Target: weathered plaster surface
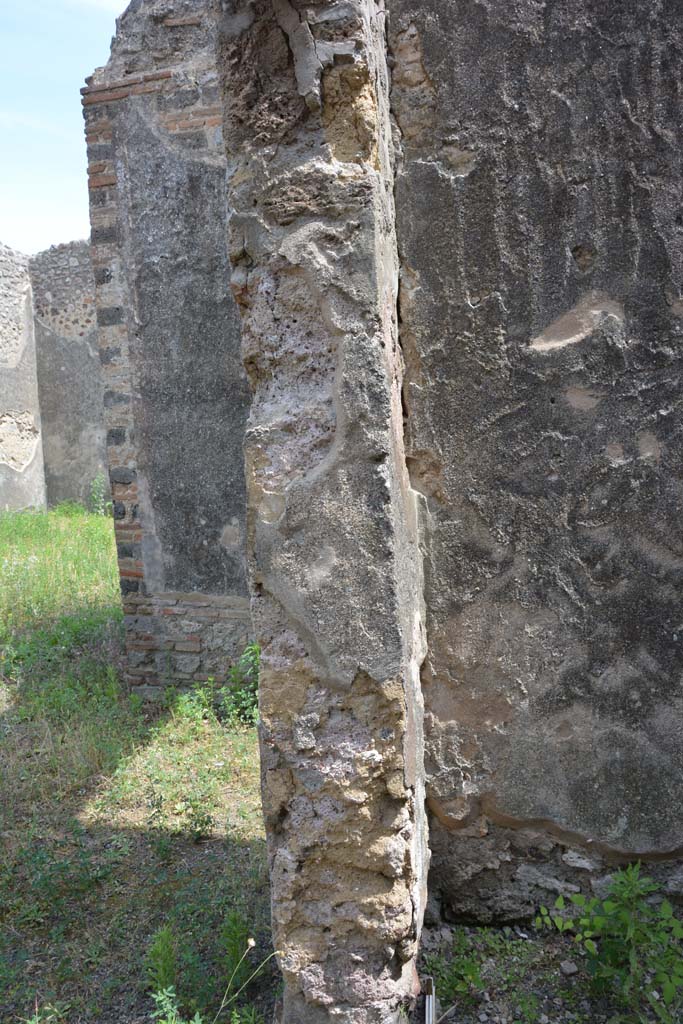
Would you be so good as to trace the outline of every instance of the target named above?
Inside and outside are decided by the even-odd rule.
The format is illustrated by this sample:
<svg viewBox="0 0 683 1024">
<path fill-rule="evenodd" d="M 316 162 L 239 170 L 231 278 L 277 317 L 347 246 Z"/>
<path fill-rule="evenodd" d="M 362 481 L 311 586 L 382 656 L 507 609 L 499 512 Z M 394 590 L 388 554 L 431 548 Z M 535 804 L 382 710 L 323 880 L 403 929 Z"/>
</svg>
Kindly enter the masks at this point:
<svg viewBox="0 0 683 1024">
<path fill-rule="evenodd" d="M 257 1 L 254 5 L 224 3 L 222 63 L 229 165 L 230 231 L 233 289 L 242 313 L 242 351 L 253 392 L 246 442 L 248 548 L 254 629 L 262 648 L 261 739 L 264 807 L 269 838 L 275 941 L 285 979 L 284 1023 L 393 1022 L 415 987 L 414 961 L 423 911 L 427 857 L 422 770 L 422 706 L 418 671 L 424 653 L 421 562 L 418 549 L 416 495 L 409 485 L 403 451 L 401 392 L 403 366 L 395 329 L 398 271 L 393 221 L 393 160 L 382 5 L 371 0 L 307 3 Z"/>
<path fill-rule="evenodd" d="M 683 896 L 681 335 L 683 334 L 680 101 L 681 24 L 671 0 L 136 0 L 120 20 L 110 63 L 85 89 L 99 346 L 106 379 L 105 416 L 128 638 L 128 678 L 151 691 L 160 682 L 218 677 L 247 628 L 244 540 L 254 629 L 263 651 L 260 712 L 263 796 L 271 862 L 274 937 L 285 979 L 282 1024 L 394 1024 L 415 990 L 415 955 L 427 890 L 426 804 L 430 812 L 432 910 L 484 920 L 528 915 L 558 892 L 599 884 L 610 863 L 634 856 L 655 860 L 672 896 Z"/>
<path fill-rule="evenodd" d="M 392 106 L 401 133 L 402 155 L 396 195 L 401 262 L 401 341 L 406 357 L 407 449 L 413 484 L 427 497 L 429 543 L 425 569 L 429 653 L 423 672 L 434 868 L 431 882 L 451 912 L 482 917 L 527 914 L 558 885 L 575 884 L 601 868 L 601 853 L 667 857 L 683 847 L 682 571 L 681 488 L 683 451 L 681 406 L 683 249 L 679 84 L 683 29 L 674 4 L 466 0 L 462 3 L 392 1 L 390 42 L 394 64 Z"/>
<path fill-rule="evenodd" d="M 39 399 L 42 423 L 47 502 L 51 505 L 67 500 L 90 502 L 95 481 L 105 475 L 105 432 L 103 418 L 103 382 L 98 350 L 93 276 L 88 242 L 79 241 L 53 247 L 31 258 L 29 265 L 32 285 Z"/>
<path fill-rule="evenodd" d="M 223 679 L 231 660 L 240 653 L 249 636 L 244 549 L 245 496 L 242 452 L 248 388 L 239 356 L 239 320 L 229 286 L 225 160 L 216 60 L 216 5 L 205 0 L 134 2 L 119 19 L 110 62 L 92 77 L 83 97 L 89 150 L 92 240 L 100 350 L 106 381 L 104 398 L 108 450 L 128 634 L 130 680 L 146 688 L 164 681 L 183 683 L 213 675 Z"/>
<path fill-rule="evenodd" d="M 45 506 L 45 491 L 40 413 L 37 388 L 35 343 L 31 289 L 28 271 L 28 258 L 0 243 L 0 509 L 39 508 Z"/>
</svg>

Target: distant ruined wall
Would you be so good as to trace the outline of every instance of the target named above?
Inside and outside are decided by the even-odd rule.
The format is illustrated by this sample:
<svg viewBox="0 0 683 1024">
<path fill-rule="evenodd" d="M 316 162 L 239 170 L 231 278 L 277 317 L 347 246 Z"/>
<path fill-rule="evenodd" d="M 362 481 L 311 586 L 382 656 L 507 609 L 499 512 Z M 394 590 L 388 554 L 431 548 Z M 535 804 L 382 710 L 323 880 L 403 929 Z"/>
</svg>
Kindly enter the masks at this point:
<svg viewBox="0 0 683 1024">
<path fill-rule="evenodd" d="M 30 277 L 28 271 L 28 258 L 0 243 L 0 509 L 42 508 L 45 504 L 45 489 L 41 427 L 36 368 L 36 358 Z"/>
<path fill-rule="evenodd" d="M 585 884 L 622 858 L 674 859 L 683 853 L 683 539 L 681 511 L 683 468 L 683 179 L 679 75 L 683 38 L 680 10 L 673 2 L 609 4 L 583 0 L 461 2 L 392 0 L 390 42 L 393 67 L 392 106 L 400 133 L 401 157 L 396 193 L 401 271 L 401 343 L 408 363 L 404 393 L 411 481 L 427 498 L 425 577 L 429 651 L 423 671 L 433 867 L 430 885 L 450 913 L 485 919 L 526 915 L 568 886 Z M 682 895 L 683 872 L 660 866 L 672 894 Z"/>
<path fill-rule="evenodd" d="M 94 267 L 100 355 L 105 377 L 104 403 L 107 447 L 128 643 L 127 678 L 153 697 L 162 681 L 184 686 L 209 675 L 221 679 L 250 636 L 244 553 L 245 494 L 242 449 L 247 403 L 246 383 L 239 355 L 239 321 L 229 289 L 225 171 L 221 108 L 216 69 L 216 29 L 214 5 L 196 0 L 134 1 L 119 19 L 110 62 L 90 79 L 83 97 L 89 160 L 92 258 Z"/>
<path fill-rule="evenodd" d="M 31 258 L 29 264 L 32 287 L 39 399 L 43 434 L 43 449 L 47 500 L 50 507 L 68 499 L 89 503 L 93 495 L 93 483 L 105 474 L 102 373 L 99 359 L 94 301 L 94 284 L 88 242 L 79 241 L 53 247 Z"/>
</svg>

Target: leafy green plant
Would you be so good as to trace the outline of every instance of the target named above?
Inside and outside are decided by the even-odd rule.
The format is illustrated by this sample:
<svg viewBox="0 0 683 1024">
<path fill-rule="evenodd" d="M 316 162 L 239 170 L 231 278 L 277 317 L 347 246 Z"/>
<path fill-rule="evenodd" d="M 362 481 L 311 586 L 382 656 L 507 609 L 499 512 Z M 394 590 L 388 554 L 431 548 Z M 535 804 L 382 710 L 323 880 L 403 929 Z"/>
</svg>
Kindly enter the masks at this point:
<svg viewBox="0 0 683 1024">
<path fill-rule="evenodd" d="M 155 1004 L 155 1008 L 152 1014 L 152 1019 L 160 1024 L 204 1024 L 203 1019 L 198 1011 L 191 1021 L 185 1021 L 180 1014 L 176 993 L 174 988 L 171 986 L 151 994 Z"/>
<path fill-rule="evenodd" d="M 154 993 L 153 997 L 155 1004 L 155 1009 L 152 1014 L 152 1019 L 159 1024 L 205 1024 L 205 1020 L 198 1011 L 190 1021 L 183 1019 L 179 1009 L 175 990 L 171 987 L 163 991 Z M 233 1008 L 230 1013 L 229 1024 L 263 1024 L 263 1018 L 253 1006 L 238 1008 Z M 211 1024 L 216 1024 L 216 1017 Z M 34 1024 L 33 1020 L 28 1024 Z"/>
<path fill-rule="evenodd" d="M 108 499 L 108 491 L 105 474 L 101 470 L 94 478 L 90 486 L 87 506 L 89 511 L 94 514 L 104 516 L 109 514 L 111 510 L 111 503 Z"/>
<path fill-rule="evenodd" d="M 218 710 L 220 718 L 252 725 L 258 721 L 258 689 L 260 662 L 260 647 L 252 642 L 245 649 L 238 661 L 230 670 L 230 683 L 220 689 L 218 696 Z"/>
<path fill-rule="evenodd" d="M 482 978 L 480 961 L 476 950 L 471 948 L 465 936 L 456 933 L 449 951 L 445 954 L 433 954 L 425 956 L 425 965 L 427 972 L 433 976 L 437 994 L 442 1002 L 450 1004 L 458 1003 L 463 1006 L 471 1006 L 476 1002 L 477 994 L 484 989 L 485 984 Z"/>
<path fill-rule="evenodd" d="M 615 873 L 610 884 L 606 900 L 587 898 L 581 894 L 571 895 L 568 906 L 562 895 L 555 901 L 554 912 L 543 906 L 536 920 L 537 926 L 554 928 L 562 932 L 572 932 L 586 954 L 593 989 L 599 993 L 614 996 L 624 1010 L 619 1020 L 644 1024 L 654 1017 L 663 1024 L 675 1024 L 680 1021 L 683 1008 L 683 922 L 676 918 L 669 901 L 656 899 L 659 887 L 652 879 L 641 875 L 640 864 L 635 864 Z"/>
<path fill-rule="evenodd" d="M 175 995 L 174 988 L 177 982 L 178 970 L 178 963 L 176 938 L 171 928 L 167 925 L 158 929 L 154 935 L 145 959 L 145 970 L 149 986 L 156 994 L 154 999 L 160 998 L 164 999 L 169 992 Z M 168 994 L 167 1001 L 172 997 Z"/>
<path fill-rule="evenodd" d="M 258 719 L 258 683 L 260 660 L 260 647 L 252 643 L 247 646 L 235 665 L 229 669 L 229 683 L 219 688 L 213 676 L 189 690 L 167 696 L 169 706 L 177 717 L 198 726 L 205 722 L 219 721 L 228 725 L 254 725 Z"/>
<path fill-rule="evenodd" d="M 255 940 L 246 934 L 247 928 L 246 919 L 237 912 L 230 914 L 225 926 L 226 952 L 226 964 L 229 974 L 226 988 L 217 1011 L 210 1024 L 216 1024 L 225 1012 L 231 1024 L 263 1024 L 261 1016 L 253 1006 L 238 1006 L 237 1001 L 244 991 L 261 972 L 276 953 L 272 953 L 253 969 L 247 958 L 255 945 Z M 198 1010 L 190 1022 L 182 1018 L 174 985 L 166 985 L 152 993 L 155 1007 L 151 1018 L 161 1024 L 206 1024 Z M 156 945 L 160 948 L 161 961 L 165 961 L 170 942 L 175 945 L 171 929 L 161 929 L 157 933 L 148 957 L 148 964 Z M 158 969 L 159 959 L 157 955 L 154 974 L 160 979 L 164 973 Z M 163 933 L 163 939 L 159 943 L 159 938 Z"/>
<path fill-rule="evenodd" d="M 233 1009 L 231 1013 L 230 1024 L 262 1024 L 263 1020 L 262 1015 L 252 1006 L 239 1008 Z"/>
<path fill-rule="evenodd" d="M 215 708 L 217 697 L 214 678 L 209 678 L 206 683 L 194 687 L 190 690 L 184 691 L 176 696 L 173 711 L 180 719 L 198 724 L 207 721 L 216 721 Z"/>
<path fill-rule="evenodd" d="M 215 826 L 215 820 L 212 814 L 207 810 L 205 800 L 199 796 L 190 795 L 185 800 L 185 817 L 188 829 L 194 842 L 198 843 L 210 836 Z"/>
<path fill-rule="evenodd" d="M 534 993 L 518 993 L 515 998 L 517 1019 L 524 1024 L 537 1024 L 539 1013 L 540 1001 Z"/>
</svg>

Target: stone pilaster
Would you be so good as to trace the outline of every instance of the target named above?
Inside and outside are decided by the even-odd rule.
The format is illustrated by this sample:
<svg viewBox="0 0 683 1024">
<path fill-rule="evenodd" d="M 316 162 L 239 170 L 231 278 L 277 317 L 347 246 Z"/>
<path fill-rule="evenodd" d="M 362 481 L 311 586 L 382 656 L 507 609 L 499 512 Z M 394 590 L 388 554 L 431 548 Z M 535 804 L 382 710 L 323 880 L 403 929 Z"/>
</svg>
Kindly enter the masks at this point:
<svg viewBox="0 0 683 1024">
<path fill-rule="evenodd" d="M 231 217 L 232 286 L 242 313 L 242 351 L 253 392 L 246 442 L 249 569 L 255 634 L 262 647 L 261 720 L 263 795 L 270 851 L 274 934 L 285 979 L 284 1024 L 390 1024 L 416 989 L 415 956 L 422 918 L 428 853 L 423 812 L 421 663 L 424 652 L 421 572 L 415 494 L 410 488 L 403 454 L 402 357 L 397 340 L 397 265 L 393 202 L 393 163 L 383 7 L 372 0 L 292 5 L 286 1 L 226 4 L 222 52 Z"/>
</svg>

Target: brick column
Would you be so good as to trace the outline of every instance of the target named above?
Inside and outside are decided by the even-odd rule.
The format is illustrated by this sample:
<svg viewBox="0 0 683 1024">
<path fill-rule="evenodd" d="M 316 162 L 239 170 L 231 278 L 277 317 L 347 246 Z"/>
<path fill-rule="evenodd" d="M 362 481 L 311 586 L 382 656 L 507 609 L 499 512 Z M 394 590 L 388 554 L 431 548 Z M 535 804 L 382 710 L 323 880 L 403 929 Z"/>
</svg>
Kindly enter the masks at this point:
<svg viewBox="0 0 683 1024">
<path fill-rule="evenodd" d="M 220 681 L 249 638 L 250 628 L 244 565 L 244 491 L 242 449 L 247 393 L 239 356 L 239 325 L 228 283 L 222 111 L 215 67 L 216 21 L 213 3 L 177 3 L 177 16 L 165 1 L 133 6 L 119 19 L 109 64 L 95 72 L 82 92 L 88 149 L 92 253 L 100 354 L 105 381 L 104 398 L 107 450 L 126 624 L 128 681 L 152 698 L 162 684 L 188 685 L 211 675 Z"/>
</svg>

